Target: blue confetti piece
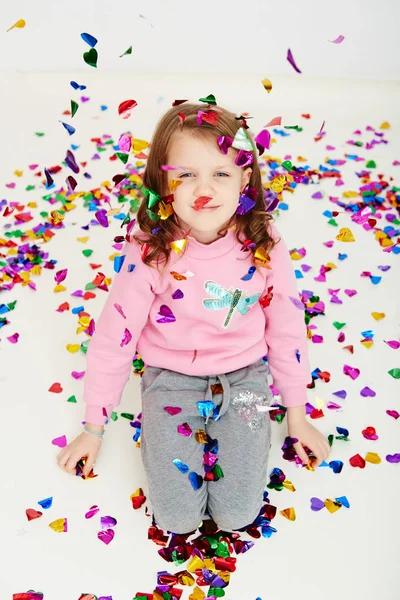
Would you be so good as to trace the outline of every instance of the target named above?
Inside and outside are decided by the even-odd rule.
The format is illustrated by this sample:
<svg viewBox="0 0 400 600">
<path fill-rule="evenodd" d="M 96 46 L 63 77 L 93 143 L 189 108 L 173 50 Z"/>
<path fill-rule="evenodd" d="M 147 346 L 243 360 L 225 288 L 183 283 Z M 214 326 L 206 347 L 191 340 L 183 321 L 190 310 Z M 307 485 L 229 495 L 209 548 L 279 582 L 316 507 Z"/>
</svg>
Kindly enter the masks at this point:
<svg viewBox="0 0 400 600">
<path fill-rule="evenodd" d="M 191 483 L 194 490 L 197 490 L 202 487 L 203 482 L 203 478 L 195 472 L 191 472 L 189 475 L 189 479 Z"/>
<path fill-rule="evenodd" d="M 349 257 L 348 256 L 347 254 L 340 254 L 339 252 L 338 257 L 338 259 L 340 260 L 344 260 Z"/>
<path fill-rule="evenodd" d="M 262 526 L 262 529 L 261 527 L 263 537 L 268 538 L 270 538 L 274 532 L 277 532 L 277 529 L 271 526 Z"/>
<path fill-rule="evenodd" d="M 100 105 L 101 112 L 102 111 L 104 111 L 108 109 L 109 108 L 105 105 Z"/>
<path fill-rule="evenodd" d="M 73 135 L 75 133 L 76 129 L 70 125 L 61 121 L 58 122 L 61 122 L 65 129 L 68 131 L 69 135 Z"/>
<path fill-rule="evenodd" d="M 336 427 L 336 429 L 339 435 L 343 435 L 347 437 L 348 437 L 349 433 L 349 431 L 345 428 L 340 427 Z"/>
<path fill-rule="evenodd" d="M 73 313 L 71 314 L 78 314 L 84 310 L 84 306 L 82 306 L 84 305 L 73 308 L 71 312 Z"/>
<path fill-rule="evenodd" d="M 278 205 L 278 209 L 281 210 L 288 210 L 288 208 L 289 208 L 287 203 L 282 202 Z"/>
<path fill-rule="evenodd" d="M 329 461 L 329 466 L 332 470 L 336 474 L 341 472 L 343 467 L 343 462 L 339 460 Z"/>
<path fill-rule="evenodd" d="M 95 37 L 88 33 L 81 33 L 81 37 L 87 44 L 93 48 L 97 44 L 98 40 Z"/>
<path fill-rule="evenodd" d="M 77 145 L 71 144 L 71 148 L 74 152 L 76 150 L 81 146 Z"/>
<path fill-rule="evenodd" d="M 81 85 L 74 81 L 71 81 L 70 84 L 75 90 L 82 90 L 86 89 L 86 87 L 85 85 Z"/>
<path fill-rule="evenodd" d="M 361 332 L 361 334 L 363 337 L 374 338 L 375 334 L 376 333 L 372 330 L 368 330 Z"/>
<path fill-rule="evenodd" d="M 320 465 L 318 466 L 321 467 L 329 467 L 329 465 L 326 461 L 322 461 Z"/>
<path fill-rule="evenodd" d="M 180 472 L 185 474 L 189 471 L 189 467 L 185 464 L 179 459 L 174 459 L 173 462 L 174 465 L 178 468 Z"/>
<path fill-rule="evenodd" d="M 277 169 L 280 165 L 279 163 L 275 161 L 271 161 L 270 166 L 271 169 L 273 170 Z"/>
<path fill-rule="evenodd" d="M 119 273 L 124 262 L 126 257 L 126 255 L 122 255 L 120 256 L 115 256 L 114 259 L 114 271 L 117 273 Z"/>
<path fill-rule="evenodd" d="M 197 405 L 200 416 L 207 417 L 208 417 L 211 412 L 215 407 L 214 403 L 211 401 L 200 401 L 196 403 L 198 404 Z"/>
<path fill-rule="evenodd" d="M 251 280 L 255 271 L 256 271 L 256 267 L 255 266 L 251 266 L 249 269 L 247 274 L 242 277 L 241 276 L 241 280 L 246 281 Z"/>
<path fill-rule="evenodd" d="M 303 274 L 301 270 L 296 269 L 294 272 L 295 272 L 295 275 L 296 279 L 300 279 L 304 278 Z"/>
<path fill-rule="evenodd" d="M 346 496 L 341 496 L 343 497 L 339 497 L 335 498 L 336 501 L 341 503 L 344 506 L 348 508 L 350 508 L 350 504 Z"/>
<path fill-rule="evenodd" d="M 296 349 L 296 353 L 295 351 L 297 361 L 298 361 L 299 364 L 300 362 L 300 353 L 298 349 Z"/>
<path fill-rule="evenodd" d="M 39 501 L 38 500 L 38 504 L 44 509 L 47 509 L 51 507 L 52 506 L 53 498 L 54 497 L 49 497 L 49 498 Z"/>
<path fill-rule="evenodd" d="M 371 276 L 371 281 L 374 285 L 378 284 L 381 280 L 383 278 L 375 276 Z"/>
<path fill-rule="evenodd" d="M 128 267 L 128 271 L 129 273 L 133 271 L 134 270 L 136 265 L 134 264 L 129 264 Z"/>
</svg>

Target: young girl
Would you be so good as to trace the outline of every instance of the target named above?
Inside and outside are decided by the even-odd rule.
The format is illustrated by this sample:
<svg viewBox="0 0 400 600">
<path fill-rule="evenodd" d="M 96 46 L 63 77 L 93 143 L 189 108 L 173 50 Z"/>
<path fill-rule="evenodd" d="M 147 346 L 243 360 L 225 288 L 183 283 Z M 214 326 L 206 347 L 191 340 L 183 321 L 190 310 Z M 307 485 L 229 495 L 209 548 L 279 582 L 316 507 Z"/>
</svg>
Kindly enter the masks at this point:
<svg viewBox="0 0 400 600">
<path fill-rule="evenodd" d="M 86 408 L 84 431 L 58 455 L 58 465 L 75 475 L 77 462 L 85 456 L 84 476 L 90 473 L 100 448 L 104 430 L 129 378 L 136 349 L 147 365 L 142 376 L 142 420 L 140 446 L 155 521 L 161 529 L 182 534 L 194 531 L 206 515 L 211 517 L 221 530 L 230 531 L 250 525 L 258 515 L 263 502 L 271 434 L 270 406 L 273 398 L 267 380 L 268 366 L 287 412 L 288 435 L 299 440 L 293 445 L 302 462 L 308 464 L 307 446 L 315 457 L 314 468 L 327 458 L 330 448 L 324 436 L 305 419 L 306 387 L 311 379 L 304 314 L 287 248 L 266 209 L 266 191 L 262 184 L 255 144 L 244 119 L 214 104 L 177 103 L 161 118 L 153 137 L 143 179 L 145 194 L 137 215 L 139 230 L 131 235 L 129 224 L 123 253 L 124 258 L 88 346 L 84 393 Z"/>
</svg>

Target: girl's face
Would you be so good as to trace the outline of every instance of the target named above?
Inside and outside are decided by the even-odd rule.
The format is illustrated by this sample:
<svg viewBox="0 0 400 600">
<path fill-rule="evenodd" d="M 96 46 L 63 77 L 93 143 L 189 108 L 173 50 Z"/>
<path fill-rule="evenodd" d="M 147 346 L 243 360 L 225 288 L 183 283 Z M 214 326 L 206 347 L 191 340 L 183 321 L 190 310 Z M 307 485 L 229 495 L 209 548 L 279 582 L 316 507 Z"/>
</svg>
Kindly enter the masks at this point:
<svg viewBox="0 0 400 600">
<path fill-rule="evenodd" d="M 240 195 L 250 180 L 252 169 L 239 167 L 234 162 L 238 152 L 230 147 L 226 155 L 221 152 L 216 141 L 198 138 L 186 133 L 177 132 L 173 136 L 167 159 L 167 165 L 179 168 L 173 171 L 167 171 L 168 181 L 177 180 L 181 182 L 173 192 L 174 198 L 173 207 L 179 224 L 185 231 L 192 229 L 189 235 L 201 242 L 207 244 L 212 242 L 219 238 L 217 232 L 227 224 L 237 208 Z M 199 205 L 206 205 L 201 210 L 195 210 Z M 198 201 L 204 197 L 211 200 Z"/>
</svg>

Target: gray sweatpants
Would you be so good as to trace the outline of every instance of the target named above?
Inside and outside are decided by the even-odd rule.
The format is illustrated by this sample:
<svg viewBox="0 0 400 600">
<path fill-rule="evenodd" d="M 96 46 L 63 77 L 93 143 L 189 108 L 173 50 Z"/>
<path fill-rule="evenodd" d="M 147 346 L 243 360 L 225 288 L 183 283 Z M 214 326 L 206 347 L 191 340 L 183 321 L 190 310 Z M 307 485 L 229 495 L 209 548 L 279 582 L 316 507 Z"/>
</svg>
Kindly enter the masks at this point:
<svg viewBox="0 0 400 600">
<path fill-rule="evenodd" d="M 146 366 L 141 381 L 142 404 L 141 455 L 147 479 L 149 496 L 155 520 L 160 529 L 179 534 L 194 532 L 206 515 L 210 516 L 221 529 L 228 531 L 244 527 L 252 523 L 258 515 L 263 502 L 263 494 L 267 481 L 267 465 L 271 434 L 271 424 L 268 409 L 273 398 L 267 380 L 268 367 L 262 359 L 248 366 L 225 374 L 206 376 L 191 376 L 166 369 Z"/>
</svg>

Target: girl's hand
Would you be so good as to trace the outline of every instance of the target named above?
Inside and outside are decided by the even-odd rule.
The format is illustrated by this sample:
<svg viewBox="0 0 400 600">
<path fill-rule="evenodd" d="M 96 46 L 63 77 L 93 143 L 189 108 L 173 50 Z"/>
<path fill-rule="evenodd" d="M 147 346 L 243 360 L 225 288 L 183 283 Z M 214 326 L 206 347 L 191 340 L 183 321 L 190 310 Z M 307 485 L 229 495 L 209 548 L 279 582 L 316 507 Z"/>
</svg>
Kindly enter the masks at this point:
<svg viewBox="0 0 400 600">
<path fill-rule="evenodd" d="M 312 460 L 312 466 L 316 467 L 320 465 L 322 461 L 326 460 L 330 452 L 330 446 L 326 438 L 310 423 L 306 420 L 304 407 L 288 408 L 287 414 L 288 418 L 288 435 L 293 438 L 297 438 L 298 442 L 292 445 L 299 457 L 305 464 L 309 464 L 309 458 L 303 446 L 307 446 L 312 451 L 316 458 Z"/>
<path fill-rule="evenodd" d="M 89 475 L 92 469 L 101 446 L 102 440 L 84 432 L 83 432 L 64 448 L 62 450 L 57 457 L 57 462 L 59 467 L 68 473 L 76 475 L 76 465 L 81 458 L 85 457 L 86 461 L 82 473 L 85 476 Z"/>
</svg>

